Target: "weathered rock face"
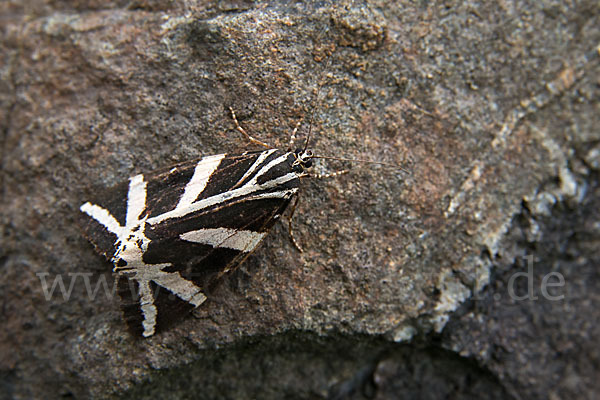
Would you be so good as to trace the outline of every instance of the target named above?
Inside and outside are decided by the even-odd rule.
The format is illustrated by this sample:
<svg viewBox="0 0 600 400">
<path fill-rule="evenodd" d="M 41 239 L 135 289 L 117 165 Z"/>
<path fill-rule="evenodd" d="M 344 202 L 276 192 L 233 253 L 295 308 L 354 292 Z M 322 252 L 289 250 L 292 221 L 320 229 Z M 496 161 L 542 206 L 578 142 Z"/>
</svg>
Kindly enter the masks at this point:
<svg viewBox="0 0 600 400">
<path fill-rule="evenodd" d="M 452 395 L 477 398 L 593 398 L 598 392 L 598 287 L 600 130 L 599 90 L 600 5 L 590 0 L 571 6 L 549 2 L 470 2 L 419 4 L 413 2 L 259 3 L 240 1 L 216 2 L 5 2 L 1 4 L 0 120 L 2 136 L 2 327 L 0 334 L 1 389 L 7 398 L 74 396 L 79 397 L 187 395 L 276 398 L 292 393 L 308 398 L 435 398 Z M 327 181 L 306 180 L 293 227 L 305 251 L 299 254 L 290 243 L 286 229 L 278 225 L 259 250 L 209 294 L 209 300 L 176 328 L 146 340 L 131 337 L 122 322 L 116 297 L 111 295 L 111 265 L 95 254 L 74 223 L 81 201 L 131 175 L 206 155 L 247 150 L 249 146 L 235 130 L 227 109 L 233 107 L 246 130 L 274 146 L 287 147 L 294 124 L 315 110 L 312 147 L 317 154 L 376 160 L 402 165 L 410 174 L 377 165 L 358 164 L 347 174 Z M 317 173 L 345 168 L 343 164 L 318 162 Z M 306 136 L 307 122 L 297 136 Z M 320 99 L 314 102 L 321 81 Z"/>
</svg>

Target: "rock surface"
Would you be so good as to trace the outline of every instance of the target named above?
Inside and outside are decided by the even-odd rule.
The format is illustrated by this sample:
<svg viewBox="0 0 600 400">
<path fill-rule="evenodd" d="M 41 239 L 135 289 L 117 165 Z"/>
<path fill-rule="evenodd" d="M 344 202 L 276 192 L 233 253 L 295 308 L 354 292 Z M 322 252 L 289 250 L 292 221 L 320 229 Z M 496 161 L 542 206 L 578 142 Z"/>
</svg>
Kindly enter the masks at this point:
<svg viewBox="0 0 600 400">
<path fill-rule="evenodd" d="M 47 2 L 35 1 L 0 3 L 1 27 L 0 106 L 2 141 L 2 329 L 0 333 L 0 391 L 5 398 L 132 397 L 297 398 L 595 398 L 598 394 L 599 337 L 600 141 L 600 5 L 591 0 L 570 6 L 557 2 L 321 2 L 179 1 Z M 277 225 L 262 247 L 208 295 L 209 300 L 176 328 L 146 340 L 132 339 L 121 321 L 117 299 L 110 295 L 111 265 L 95 254 L 74 223 L 80 202 L 133 174 L 205 155 L 243 151 L 250 147 L 235 130 L 227 109 L 233 106 L 244 128 L 267 143 L 286 148 L 294 125 L 315 110 L 312 146 L 317 154 L 376 160 L 402 165 L 410 174 L 392 168 L 365 164 L 354 165 L 350 173 L 330 180 L 306 180 L 293 225 L 305 252 L 299 253 L 291 246 L 286 228 Z M 345 162 L 318 162 L 317 173 L 344 169 Z M 307 120 L 297 134 L 300 141 L 309 129 Z M 58 276 L 65 285 L 49 293 Z"/>
</svg>

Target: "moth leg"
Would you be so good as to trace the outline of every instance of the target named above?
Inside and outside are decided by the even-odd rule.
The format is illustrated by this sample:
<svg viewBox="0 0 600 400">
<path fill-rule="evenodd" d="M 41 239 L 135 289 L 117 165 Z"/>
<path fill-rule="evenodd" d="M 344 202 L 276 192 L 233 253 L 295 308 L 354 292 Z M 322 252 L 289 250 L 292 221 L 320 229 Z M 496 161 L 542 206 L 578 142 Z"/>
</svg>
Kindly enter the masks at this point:
<svg viewBox="0 0 600 400">
<path fill-rule="evenodd" d="M 333 177 L 348 173 L 350 170 L 348 169 L 344 169 L 346 170 L 341 170 L 333 173 L 325 174 L 307 174 L 307 176 L 318 179 L 324 179 Z"/>
<path fill-rule="evenodd" d="M 296 139 L 296 134 L 299 128 L 303 121 L 303 118 L 300 118 L 292 132 L 290 138 L 289 149 L 292 150 L 294 149 L 294 143 Z"/>
<path fill-rule="evenodd" d="M 240 125 L 238 121 L 235 113 L 232 107 L 229 107 L 232 117 L 235 123 L 236 127 L 237 130 L 247 137 L 247 139 L 254 143 L 270 149 L 273 147 L 259 140 L 254 138 L 247 133 Z"/>
<path fill-rule="evenodd" d="M 302 248 L 296 240 L 293 234 L 292 221 L 293 216 L 297 206 L 299 198 L 299 196 L 296 196 L 294 202 L 292 206 L 291 211 L 288 217 L 288 226 L 289 236 L 293 244 L 299 252 L 303 252 Z"/>
</svg>

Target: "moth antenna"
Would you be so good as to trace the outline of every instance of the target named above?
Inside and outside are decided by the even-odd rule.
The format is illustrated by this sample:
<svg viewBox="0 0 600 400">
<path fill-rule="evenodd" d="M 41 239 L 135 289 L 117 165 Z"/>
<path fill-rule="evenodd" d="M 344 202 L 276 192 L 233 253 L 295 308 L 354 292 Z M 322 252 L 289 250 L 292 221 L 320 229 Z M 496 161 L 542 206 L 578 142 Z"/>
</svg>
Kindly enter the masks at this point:
<svg viewBox="0 0 600 400">
<path fill-rule="evenodd" d="M 322 87 L 324 86 L 325 80 L 325 76 L 322 77 L 317 88 L 317 92 L 312 102 L 309 122 L 309 126 L 307 136 L 303 150 L 304 152 L 307 150 L 308 146 L 311 136 L 315 112 L 316 109 L 319 104 L 319 99 Z M 332 55 L 330 55 L 324 68 L 324 75 L 328 70 L 331 65 L 332 61 Z"/>
<path fill-rule="evenodd" d="M 345 161 L 365 163 L 374 164 L 392 167 L 400 170 L 406 173 L 406 174 L 411 175 L 410 171 L 396 164 L 377 161 L 359 159 L 343 158 L 327 156 L 320 156 L 314 155 L 310 158 L 330 159 L 331 160 Z"/>
</svg>

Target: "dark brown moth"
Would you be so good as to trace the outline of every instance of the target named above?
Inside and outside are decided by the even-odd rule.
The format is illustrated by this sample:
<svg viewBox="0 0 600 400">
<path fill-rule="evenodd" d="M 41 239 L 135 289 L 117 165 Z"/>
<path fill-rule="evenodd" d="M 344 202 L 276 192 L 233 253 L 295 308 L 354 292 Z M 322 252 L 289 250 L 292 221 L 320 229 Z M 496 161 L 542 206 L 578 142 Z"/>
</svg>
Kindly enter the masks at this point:
<svg viewBox="0 0 600 400">
<path fill-rule="evenodd" d="M 80 208 L 86 217 L 83 226 L 86 235 L 100 253 L 114 264 L 113 270 L 118 276 L 118 287 L 125 319 L 131 331 L 146 337 L 170 325 L 206 300 L 203 290 L 213 281 L 239 265 L 258 245 L 286 209 L 298 191 L 300 178 L 311 165 L 313 156 L 308 150 L 286 151 L 270 149 L 262 151 L 209 156 L 195 161 L 185 162 L 159 171 L 132 176 L 127 182 L 107 191 L 92 202 L 86 202 Z"/>
</svg>

